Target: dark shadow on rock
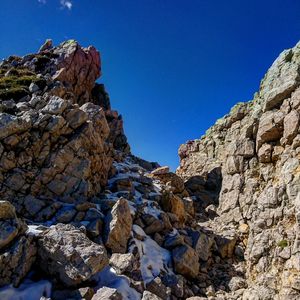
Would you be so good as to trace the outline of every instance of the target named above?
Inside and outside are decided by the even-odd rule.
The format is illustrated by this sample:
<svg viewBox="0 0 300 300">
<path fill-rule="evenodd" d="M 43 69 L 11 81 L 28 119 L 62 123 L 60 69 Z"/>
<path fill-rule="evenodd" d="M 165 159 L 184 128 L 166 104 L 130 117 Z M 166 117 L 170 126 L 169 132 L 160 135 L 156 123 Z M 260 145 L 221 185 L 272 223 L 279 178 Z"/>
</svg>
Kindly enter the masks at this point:
<svg viewBox="0 0 300 300">
<path fill-rule="evenodd" d="M 208 208 L 206 213 L 205 210 L 208 206 L 213 205 L 217 207 L 219 204 L 219 195 L 221 190 L 222 184 L 222 176 L 221 167 L 216 167 L 211 171 L 207 174 L 202 176 L 199 175 L 190 177 L 185 183 L 185 186 L 190 195 L 191 196 L 195 197 L 194 207 L 195 206 L 196 213 L 203 215 L 207 218 L 212 219 L 217 216 L 214 210 Z"/>
</svg>

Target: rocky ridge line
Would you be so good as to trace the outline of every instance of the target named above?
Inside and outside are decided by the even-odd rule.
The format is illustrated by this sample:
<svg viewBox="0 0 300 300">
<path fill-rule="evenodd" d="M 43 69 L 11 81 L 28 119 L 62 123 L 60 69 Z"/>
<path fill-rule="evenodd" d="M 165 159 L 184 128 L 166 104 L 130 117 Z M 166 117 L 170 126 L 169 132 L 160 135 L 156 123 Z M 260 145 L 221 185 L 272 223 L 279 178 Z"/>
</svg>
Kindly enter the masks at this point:
<svg viewBox="0 0 300 300">
<path fill-rule="evenodd" d="M 132 300 L 187 299 L 193 300 L 210 299 L 296 299 L 299 295 L 299 266 L 298 235 L 299 229 L 298 164 L 297 139 L 299 122 L 293 122 L 298 115 L 299 45 L 283 53 L 270 69 L 262 83 L 260 92 L 252 102 L 236 105 L 230 114 L 216 123 L 201 140 L 192 141 L 180 148 L 181 165 L 176 174 L 170 172 L 168 167 L 160 167 L 132 155 L 125 135 L 121 116 L 111 109 L 110 100 L 103 85 L 94 82 L 101 74 L 101 57 L 94 47 L 82 48 L 75 40 L 66 41 L 55 48 L 49 39 L 37 53 L 20 57 L 12 56 L 0 63 L 0 130 L 0 173 L 1 177 L 0 194 L 0 299 L 128 299 Z"/>
</svg>

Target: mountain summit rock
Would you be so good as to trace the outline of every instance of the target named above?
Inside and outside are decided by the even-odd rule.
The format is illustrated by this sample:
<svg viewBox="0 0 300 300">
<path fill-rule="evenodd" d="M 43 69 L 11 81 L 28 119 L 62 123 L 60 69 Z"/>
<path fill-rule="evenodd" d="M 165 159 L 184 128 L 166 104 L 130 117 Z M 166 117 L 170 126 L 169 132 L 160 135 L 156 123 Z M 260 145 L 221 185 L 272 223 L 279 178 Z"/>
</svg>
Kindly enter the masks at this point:
<svg viewBox="0 0 300 300">
<path fill-rule="evenodd" d="M 175 174 L 166 166 L 160 167 L 157 163 L 146 161 L 133 155 L 124 132 L 122 116 L 112 109 L 109 96 L 103 84 L 96 83 L 101 74 L 101 55 L 93 46 L 81 47 L 77 41 L 68 40 L 55 47 L 51 40 L 47 40 L 38 52 L 21 57 L 11 56 L 0 62 L 0 299 L 54 299 L 126 299 L 130 300 L 149 299 L 202 299 L 283 300 L 300 298 L 300 78 L 300 43 L 282 53 L 269 69 L 252 101 L 237 104 L 200 138 L 181 145 L 179 150 L 180 164 Z"/>
</svg>

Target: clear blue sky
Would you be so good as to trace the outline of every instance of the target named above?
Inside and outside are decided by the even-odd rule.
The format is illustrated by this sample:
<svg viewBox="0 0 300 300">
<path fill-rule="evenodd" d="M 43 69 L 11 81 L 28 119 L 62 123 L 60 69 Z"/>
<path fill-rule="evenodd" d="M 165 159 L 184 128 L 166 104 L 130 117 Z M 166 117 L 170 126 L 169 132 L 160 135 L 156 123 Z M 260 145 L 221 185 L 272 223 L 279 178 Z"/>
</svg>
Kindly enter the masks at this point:
<svg viewBox="0 0 300 300">
<path fill-rule="evenodd" d="M 161 164 L 170 165 L 174 170 L 178 165 L 177 150 L 180 144 L 190 139 L 199 138 L 217 119 L 225 114 L 236 102 L 249 100 L 258 88 L 260 80 L 272 62 L 284 48 L 292 47 L 300 38 L 300 0 L 294 0 L 163 0 L 72 0 L 68 1 L 52 0 L 0 0 L 0 59 L 13 53 L 21 55 L 37 50 L 46 38 L 53 38 L 55 45 L 66 39 L 75 39 L 85 46 L 92 44 L 101 51 L 103 66 L 103 76 L 100 81 L 105 83 L 111 98 L 113 108 L 122 113 L 125 123 L 125 129 L 134 154 L 149 160 L 156 160 Z"/>
</svg>

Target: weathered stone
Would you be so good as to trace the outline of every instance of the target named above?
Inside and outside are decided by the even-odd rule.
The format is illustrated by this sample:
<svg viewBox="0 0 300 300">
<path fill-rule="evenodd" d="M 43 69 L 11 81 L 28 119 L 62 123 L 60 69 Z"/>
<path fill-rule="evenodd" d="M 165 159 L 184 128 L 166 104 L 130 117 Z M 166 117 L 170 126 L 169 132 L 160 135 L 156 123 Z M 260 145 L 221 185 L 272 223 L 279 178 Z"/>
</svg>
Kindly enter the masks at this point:
<svg viewBox="0 0 300 300">
<path fill-rule="evenodd" d="M 170 212 L 174 214 L 178 217 L 180 224 L 184 224 L 184 223 L 186 219 L 186 215 L 185 210 L 184 203 L 180 197 L 169 192 L 164 192 L 163 195 L 161 202 L 161 205 L 164 210 Z"/>
<path fill-rule="evenodd" d="M 92 298 L 92 300 L 123 300 L 123 298 L 121 294 L 117 291 L 117 289 L 106 287 L 102 287 L 104 288 L 100 288 L 97 292 Z"/>
<path fill-rule="evenodd" d="M 68 122 L 69 126 L 73 128 L 74 129 L 78 128 L 80 126 L 88 120 L 88 117 L 86 113 L 80 109 L 73 109 L 69 111 L 66 116 L 66 121 Z"/>
<path fill-rule="evenodd" d="M 206 261 L 208 260 L 211 255 L 211 253 L 214 243 L 214 239 L 205 234 L 201 232 L 193 231 L 191 234 L 193 241 L 193 247 L 201 260 Z"/>
<path fill-rule="evenodd" d="M 164 175 L 168 173 L 169 173 L 169 167 L 167 166 L 162 166 L 164 167 L 160 167 L 156 169 L 151 172 L 152 175 Z"/>
<path fill-rule="evenodd" d="M 233 255 L 237 239 L 234 233 L 232 232 L 225 232 L 224 231 L 223 236 L 218 236 L 216 240 L 218 252 L 219 252 L 222 258 L 231 257 Z"/>
<path fill-rule="evenodd" d="M 144 291 L 143 293 L 142 300 L 161 300 L 163 299 L 154 294 L 148 291 Z"/>
<path fill-rule="evenodd" d="M 65 101 L 65 100 L 55 96 L 52 96 L 48 101 L 47 105 L 42 109 L 42 112 L 56 115 L 60 114 L 64 113 L 63 112 L 67 107 L 67 101 Z"/>
<path fill-rule="evenodd" d="M 100 69 L 101 65 L 99 52 L 94 47 L 90 46 L 86 48 L 82 48 L 75 40 L 69 40 L 54 48 L 53 53 L 58 56 L 57 61 L 58 63 L 56 72 L 53 77 L 54 81 L 66 82 L 71 85 L 76 99 L 79 104 L 85 103 L 91 96 L 91 92 L 95 84 L 95 80 L 100 76 Z"/>
<path fill-rule="evenodd" d="M 0 113 L 0 139 L 3 139 L 10 135 L 23 132 L 27 130 L 31 127 L 31 122 L 30 118 L 24 117 L 18 117 L 8 114 L 4 113 Z"/>
<path fill-rule="evenodd" d="M 199 258 L 197 253 L 196 253 L 194 249 L 186 245 L 183 245 L 172 250 L 172 255 L 175 271 L 180 274 L 189 278 L 194 278 L 198 275 L 199 271 Z"/>
<path fill-rule="evenodd" d="M 273 146 L 269 144 L 263 144 L 260 148 L 258 152 L 258 157 L 260 162 L 265 163 L 270 163 L 272 159 L 272 154 Z"/>
<path fill-rule="evenodd" d="M 21 283 L 22 279 L 26 276 L 34 262 L 36 257 L 36 247 L 35 243 L 31 237 L 22 236 L 16 240 L 7 250 L 1 250 L 0 255 L 0 286 L 11 284 L 16 287 Z"/>
<path fill-rule="evenodd" d="M 15 208 L 14 207 L 10 202 L 6 201 L 0 200 L 0 220 L 3 220 L 12 219 L 16 218 Z"/>
<path fill-rule="evenodd" d="M 290 113 L 285 116 L 284 121 L 284 128 L 283 137 L 284 141 L 288 144 L 291 144 L 298 132 L 299 124 L 300 119 L 299 114 L 296 110 L 292 110 Z"/>
<path fill-rule="evenodd" d="M 260 91 L 260 96 L 264 101 L 264 110 L 266 111 L 271 109 L 279 105 L 284 99 L 289 97 L 297 85 L 300 80 L 298 70 L 299 58 L 299 47 L 298 45 L 293 49 L 286 50 L 280 54 L 280 55 L 275 61 L 267 73 L 261 84 Z"/>
<path fill-rule="evenodd" d="M 132 271 L 134 262 L 134 256 L 132 253 L 122 254 L 117 253 L 113 253 L 109 261 L 109 264 L 113 267 L 117 274 L 123 274 L 123 273 Z"/>
<path fill-rule="evenodd" d="M 117 252 L 118 253 L 125 253 L 127 248 L 127 243 L 130 235 L 132 224 L 132 220 L 129 206 L 126 199 L 121 198 L 117 202 L 113 207 L 111 212 L 107 216 L 105 219 L 105 235 L 104 240 L 105 244 L 113 253 Z"/>
<path fill-rule="evenodd" d="M 243 158 L 240 156 L 230 156 L 227 158 L 226 165 L 227 173 L 231 175 L 241 172 L 243 167 Z"/>
<path fill-rule="evenodd" d="M 38 91 L 39 91 L 39 86 L 37 84 L 33 83 L 31 83 L 29 87 L 29 91 L 32 93 L 34 93 Z"/>
<path fill-rule="evenodd" d="M 81 231 L 70 225 L 57 224 L 46 231 L 38 238 L 38 262 L 41 268 L 49 275 L 54 276 L 66 286 L 72 286 L 77 285 L 91 278 L 95 274 L 103 269 L 108 263 L 107 255 L 104 247 L 94 243 L 87 238 Z"/>
</svg>

